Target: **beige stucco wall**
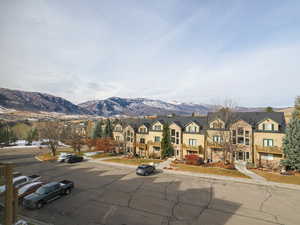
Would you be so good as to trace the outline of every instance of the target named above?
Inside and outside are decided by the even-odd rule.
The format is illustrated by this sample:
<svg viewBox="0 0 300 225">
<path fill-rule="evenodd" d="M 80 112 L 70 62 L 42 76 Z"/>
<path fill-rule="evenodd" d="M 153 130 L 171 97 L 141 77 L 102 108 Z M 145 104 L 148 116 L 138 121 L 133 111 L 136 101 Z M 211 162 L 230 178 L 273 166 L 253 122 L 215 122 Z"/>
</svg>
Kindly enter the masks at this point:
<svg viewBox="0 0 300 225">
<path fill-rule="evenodd" d="M 266 139 L 273 139 L 273 146 L 276 147 L 282 147 L 283 139 L 285 135 L 284 133 L 278 133 L 258 132 L 254 132 L 254 156 L 255 164 L 258 165 L 259 165 L 261 162 L 262 166 L 267 166 L 267 165 L 272 163 L 270 159 L 269 161 L 263 160 L 259 160 L 261 159 L 260 154 L 263 154 L 257 152 L 256 146 L 260 146 L 263 147 L 263 140 Z M 283 155 L 277 155 L 273 154 L 273 158 L 274 168 L 276 164 L 278 166 L 281 159 L 282 159 Z"/>
<path fill-rule="evenodd" d="M 283 133 L 277 133 L 259 132 L 254 132 L 254 145 L 264 146 L 263 145 L 263 140 L 266 139 L 273 139 L 273 146 L 282 147 L 283 136 L 284 138 L 285 134 Z"/>
<path fill-rule="evenodd" d="M 189 146 L 189 139 L 195 139 L 196 141 L 196 145 L 197 147 L 202 146 L 203 151 L 204 151 L 205 143 L 205 135 L 198 133 L 183 133 L 183 143 L 184 145 Z M 183 153 L 183 158 L 189 153 L 186 151 L 190 149 L 188 149 L 184 148 L 182 149 Z M 197 154 L 202 157 L 203 157 L 203 154 Z M 191 148 L 190 150 L 193 150 L 193 151 L 195 150 Z"/>
</svg>

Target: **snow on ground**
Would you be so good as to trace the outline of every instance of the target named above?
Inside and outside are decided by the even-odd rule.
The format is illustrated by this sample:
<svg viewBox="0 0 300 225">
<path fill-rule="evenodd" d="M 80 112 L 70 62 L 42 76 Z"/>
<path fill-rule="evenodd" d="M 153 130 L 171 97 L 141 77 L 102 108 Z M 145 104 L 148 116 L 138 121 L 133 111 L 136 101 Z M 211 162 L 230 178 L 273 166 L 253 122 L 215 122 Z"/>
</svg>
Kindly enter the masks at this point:
<svg viewBox="0 0 300 225">
<path fill-rule="evenodd" d="M 3 147 L 3 149 L 16 148 L 32 148 L 37 147 L 35 148 L 40 147 L 44 147 L 48 146 L 46 145 L 41 144 L 44 143 L 48 141 L 49 140 L 44 139 L 39 141 L 34 141 L 33 140 L 32 145 L 26 145 L 27 141 L 25 140 L 17 140 L 14 144 L 13 146 L 9 146 Z M 59 146 L 62 147 L 70 147 L 70 146 L 63 143 L 59 141 Z"/>
</svg>

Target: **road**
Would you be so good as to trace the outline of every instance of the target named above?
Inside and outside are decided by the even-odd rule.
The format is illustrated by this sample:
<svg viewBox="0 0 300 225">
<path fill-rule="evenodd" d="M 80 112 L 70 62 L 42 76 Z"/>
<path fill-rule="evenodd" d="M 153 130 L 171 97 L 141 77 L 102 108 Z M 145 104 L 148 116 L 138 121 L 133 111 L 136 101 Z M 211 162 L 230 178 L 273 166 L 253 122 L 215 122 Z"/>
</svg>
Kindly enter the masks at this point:
<svg viewBox="0 0 300 225">
<path fill-rule="evenodd" d="M 59 225 L 94 225 L 98 224 L 107 225 L 194 225 L 198 224 L 209 225 L 222 225 L 226 224 L 239 225 L 268 225 L 275 224 L 300 225 L 300 191 L 249 184 L 238 183 L 230 181 L 218 181 L 186 176 L 166 174 L 162 173 L 147 177 L 137 177 L 133 169 L 108 166 L 94 162 L 85 162 L 74 164 L 44 163 L 36 161 L 33 157 L 36 151 L 32 150 L 0 150 L 0 162 L 11 161 L 17 164 L 16 169 L 24 174 L 39 174 L 47 181 L 58 181 L 64 179 L 75 181 L 75 188 L 71 195 L 63 197 L 45 206 L 39 210 L 20 210 L 21 214 L 43 221 Z"/>
</svg>

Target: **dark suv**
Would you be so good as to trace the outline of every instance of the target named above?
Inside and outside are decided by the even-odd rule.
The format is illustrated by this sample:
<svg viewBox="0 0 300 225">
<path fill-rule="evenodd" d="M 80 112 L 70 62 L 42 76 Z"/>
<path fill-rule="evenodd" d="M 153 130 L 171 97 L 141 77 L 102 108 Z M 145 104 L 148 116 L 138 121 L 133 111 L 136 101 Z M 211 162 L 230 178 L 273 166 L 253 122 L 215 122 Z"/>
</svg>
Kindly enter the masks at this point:
<svg viewBox="0 0 300 225">
<path fill-rule="evenodd" d="M 153 173 L 154 173 L 155 169 L 155 167 L 151 165 L 147 165 L 143 164 L 139 166 L 138 166 L 136 170 L 136 174 L 139 175 L 143 176 L 147 176 Z"/>
</svg>

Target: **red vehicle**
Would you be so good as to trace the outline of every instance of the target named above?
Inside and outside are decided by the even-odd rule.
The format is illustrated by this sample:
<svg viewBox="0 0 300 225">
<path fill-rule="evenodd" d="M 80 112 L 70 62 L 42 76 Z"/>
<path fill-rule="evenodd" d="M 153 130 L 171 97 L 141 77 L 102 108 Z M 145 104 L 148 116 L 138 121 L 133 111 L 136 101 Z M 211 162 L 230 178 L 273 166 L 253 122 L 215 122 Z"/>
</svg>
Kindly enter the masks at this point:
<svg viewBox="0 0 300 225">
<path fill-rule="evenodd" d="M 35 192 L 38 188 L 45 184 L 46 183 L 41 182 L 37 181 L 39 182 L 35 182 L 27 184 L 23 186 L 18 189 L 18 195 L 19 203 L 21 203 L 22 202 L 24 197 L 30 194 Z"/>
</svg>

